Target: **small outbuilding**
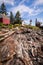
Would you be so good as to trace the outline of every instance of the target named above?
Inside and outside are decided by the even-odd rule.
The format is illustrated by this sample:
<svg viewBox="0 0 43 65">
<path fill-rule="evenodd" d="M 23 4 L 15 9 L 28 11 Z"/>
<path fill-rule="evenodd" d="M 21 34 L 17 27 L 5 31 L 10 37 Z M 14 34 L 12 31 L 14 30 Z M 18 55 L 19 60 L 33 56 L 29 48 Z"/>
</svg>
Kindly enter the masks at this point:
<svg viewBox="0 0 43 65">
<path fill-rule="evenodd" d="M 3 14 L 0 14 L 0 23 L 6 24 L 10 24 L 10 19 L 7 15 Z"/>
</svg>

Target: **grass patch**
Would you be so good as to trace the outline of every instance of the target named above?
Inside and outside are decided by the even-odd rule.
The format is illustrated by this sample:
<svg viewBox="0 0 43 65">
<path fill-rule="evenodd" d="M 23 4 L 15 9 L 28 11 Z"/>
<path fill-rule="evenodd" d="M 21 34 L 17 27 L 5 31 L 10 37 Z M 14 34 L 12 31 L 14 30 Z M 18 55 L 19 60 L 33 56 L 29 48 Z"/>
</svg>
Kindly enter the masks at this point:
<svg viewBox="0 0 43 65">
<path fill-rule="evenodd" d="M 35 30 L 40 30 L 40 28 L 35 26 L 33 26 L 25 25 L 24 27 Z"/>
</svg>

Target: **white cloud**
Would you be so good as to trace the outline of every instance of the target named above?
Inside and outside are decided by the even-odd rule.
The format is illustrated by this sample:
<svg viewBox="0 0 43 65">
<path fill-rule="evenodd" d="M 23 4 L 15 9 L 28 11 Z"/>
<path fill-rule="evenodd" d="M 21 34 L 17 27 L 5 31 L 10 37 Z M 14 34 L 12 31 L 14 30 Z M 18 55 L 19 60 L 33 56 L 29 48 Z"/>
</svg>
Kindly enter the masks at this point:
<svg viewBox="0 0 43 65">
<path fill-rule="evenodd" d="M 14 8 L 15 7 L 11 8 L 11 10 L 14 14 L 15 13 L 18 11 L 20 11 L 21 15 L 23 12 L 28 12 L 28 15 L 29 13 L 30 15 L 33 10 L 28 7 L 24 5 L 20 5 L 18 6 Z"/>
<path fill-rule="evenodd" d="M 4 2 L 6 4 L 14 5 L 14 0 L 0 0 L 0 4 L 2 4 Z"/>
<path fill-rule="evenodd" d="M 29 16 L 34 16 L 40 14 L 42 11 L 43 13 L 43 8 L 42 10 L 38 9 L 36 11 L 33 7 L 33 9 L 28 7 L 24 5 L 19 5 L 16 7 L 14 7 L 10 9 L 14 14 L 18 11 L 20 11 L 22 17 L 24 14 L 25 13 L 27 12 Z M 26 16 L 26 15 L 25 14 L 25 16 Z"/>
<path fill-rule="evenodd" d="M 22 0 L 19 5 L 23 4 L 26 0 Z"/>
<path fill-rule="evenodd" d="M 27 24 L 28 26 L 29 22 L 30 24 L 29 19 L 25 20 L 24 19 L 24 24 Z"/>
<path fill-rule="evenodd" d="M 19 5 L 21 5 L 25 2 L 29 2 L 29 0 L 22 0 Z"/>
<path fill-rule="evenodd" d="M 14 5 L 14 0 L 5 0 L 5 3 L 9 4 Z"/>
<path fill-rule="evenodd" d="M 37 5 L 43 4 L 43 0 L 37 0 L 36 2 L 36 6 Z"/>
<path fill-rule="evenodd" d="M 43 8 L 42 10 L 38 9 L 37 10 L 33 9 L 33 11 L 31 15 L 35 16 L 36 15 L 41 14 L 39 13 L 43 12 Z"/>
</svg>

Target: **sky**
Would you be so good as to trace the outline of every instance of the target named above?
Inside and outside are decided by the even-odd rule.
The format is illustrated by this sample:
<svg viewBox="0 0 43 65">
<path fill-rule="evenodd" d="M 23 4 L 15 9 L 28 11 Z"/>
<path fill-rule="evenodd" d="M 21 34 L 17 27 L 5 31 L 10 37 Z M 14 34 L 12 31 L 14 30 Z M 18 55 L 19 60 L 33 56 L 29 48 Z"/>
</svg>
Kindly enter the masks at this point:
<svg viewBox="0 0 43 65">
<path fill-rule="evenodd" d="M 35 25 L 35 20 L 37 17 L 37 20 L 43 23 L 43 0 L 0 0 L 0 5 L 4 2 L 6 6 L 8 14 L 10 15 L 10 11 L 12 11 L 14 16 L 15 16 L 16 12 L 19 11 L 20 11 L 21 16 L 24 21 L 24 23 L 29 24 L 30 19 L 32 19 L 32 25 Z"/>
</svg>

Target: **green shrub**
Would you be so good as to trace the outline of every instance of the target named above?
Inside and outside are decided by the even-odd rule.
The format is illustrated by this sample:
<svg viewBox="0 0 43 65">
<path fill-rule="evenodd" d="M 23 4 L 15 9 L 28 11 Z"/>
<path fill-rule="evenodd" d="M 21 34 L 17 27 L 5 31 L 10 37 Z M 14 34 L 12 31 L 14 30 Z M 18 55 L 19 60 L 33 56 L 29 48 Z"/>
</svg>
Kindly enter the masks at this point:
<svg viewBox="0 0 43 65">
<path fill-rule="evenodd" d="M 3 23 L 0 23 L 0 28 L 4 27 L 3 26 Z"/>
<path fill-rule="evenodd" d="M 11 25 L 10 23 L 8 26 L 9 29 L 12 29 L 13 27 L 12 23 Z"/>
<path fill-rule="evenodd" d="M 22 24 L 16 24 L 15 23 L 14 28 L 17 27 L 19 27 L 20 29 L 21 25 Z"/>
<path fill-rule="evenodd" d="M 0 26 L 4 25 L 2 24 L 4 23 L 0 23 Z"/>
<path fill-rule="evenodd" d="M 6 25 L 2 23 L 0 23 L 0 28 L 7 28 L 7 25 Z"/>
<path fill-rule="evenodd" d="M 25 25 L 25 27 L 31 29 L 35 30 L 39 30 L 40 28 L 35 26 Z"/>
</svg>

